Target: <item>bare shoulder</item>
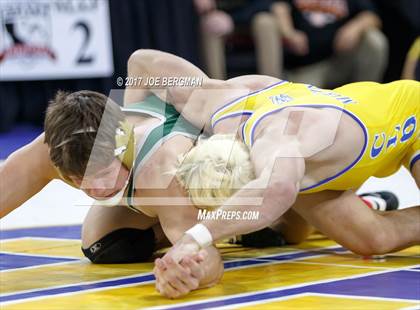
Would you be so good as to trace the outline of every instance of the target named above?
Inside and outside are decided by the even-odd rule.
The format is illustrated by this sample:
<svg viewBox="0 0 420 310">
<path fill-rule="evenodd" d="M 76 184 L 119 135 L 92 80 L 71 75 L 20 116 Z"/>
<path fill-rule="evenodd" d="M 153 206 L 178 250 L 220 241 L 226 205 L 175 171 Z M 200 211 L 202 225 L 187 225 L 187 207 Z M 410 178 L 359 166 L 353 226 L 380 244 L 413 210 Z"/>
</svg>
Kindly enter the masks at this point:
<svg viewBox="0 0 420 310">
<path fill-rule="evenodd" d="M 136 179 L 136 189 L 143 189 L 152 188 L 167 189 L 170 183 L 173 179 L 179 156 L 189 151 L 193 145 L 193 140 L 181 135 L 177 135 L 170 138 L 157 148 L 152 155 L 144 164 L 141 168 Z"/>
<path fill-rule="evenodd" d="M 177 135 L 169 139 L 161 145 L 145 163 L 140 169 L 135 181 L 135 196 L 141 200 L 144 199 L 148 204 L 142 204 L 141 210 L 151 216 L 160 216 L 161 212 L 165 206 L 168 206 L 175 201 L 182 204 L 183 199 L 187 199 L 187 195 L 184 190 L 176 179 L 175 174 L 179 156 L 189 150 L 193 144 L 192 140 L 181 135 Z"/>
</svg>

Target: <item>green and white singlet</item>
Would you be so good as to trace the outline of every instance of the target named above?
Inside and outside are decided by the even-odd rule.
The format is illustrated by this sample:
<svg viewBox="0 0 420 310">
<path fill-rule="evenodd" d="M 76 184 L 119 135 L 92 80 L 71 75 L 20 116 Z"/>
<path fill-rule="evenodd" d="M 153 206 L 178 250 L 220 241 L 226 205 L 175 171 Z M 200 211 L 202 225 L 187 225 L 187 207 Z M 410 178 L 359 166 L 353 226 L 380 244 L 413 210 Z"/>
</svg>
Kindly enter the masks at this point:
<svg viewBox="0 0 420 310">
<path fill-rule="evenodd" d="M 126 113 L 134 114 L 136 113 L 142 116 L 147 116 L 154 117 L 160 120 L 156 125 L 150 127 L 142 140 L 138 144 L 136 148 L 136 154 L 128 187 L 126 201 L 125 205 L 130 209 L 137 212 L 141 212 L 133 206 L 134 186 L 134 181 L 140 169 L 145 163 L 164 142 L 173 137 L 179 135 L 187 137 L 196 140 L 201 131 L 193 126 L 183 117 L 177 112 L 173 106 L 168 104 L 160 99 L 153 95 L 148 97 L 143 101 L 138 103 L 132 104 L 127 108 L 121 108 Z"/>
</svg>

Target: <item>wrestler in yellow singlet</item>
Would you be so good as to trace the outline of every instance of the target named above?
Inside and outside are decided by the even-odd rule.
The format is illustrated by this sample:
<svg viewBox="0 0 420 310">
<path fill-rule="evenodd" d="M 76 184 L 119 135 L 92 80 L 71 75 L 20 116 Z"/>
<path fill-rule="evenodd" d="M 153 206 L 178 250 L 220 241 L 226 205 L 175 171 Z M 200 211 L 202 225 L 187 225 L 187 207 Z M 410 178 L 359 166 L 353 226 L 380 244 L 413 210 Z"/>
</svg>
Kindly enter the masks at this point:
<svg viewBox="0 0 420 310">
<path fill-rule="evenodd" d="M 341 110 L 356 121 L 364 132 L 364 146 L 360 154 L 351 164 L 335 175 L 327 178 L 309 187 L 301 189 L 301 193 L 310 193 L 325 190 L 339 190 L 356 189 L 362 185 L 365 180 L 371 176 L 383 177 L 393 174 L 403 163 L 409 170 L 420 157 L 420 132 L 419 128 L 420 116 L 420 82 L 404 80 L 385 84 L 370 82 L 361 82 L 349 84 L 332 90 L 321 89 L 311 85 L 282 81 L 266 88 L 239 98 L 217 110 L 212 117 L 212 127 L 222 120 L 234 116 L 243 114 L 251 116 L 242 126 L 242 134 L 244 142 L 249 146 L 253 144 L 255 128 L 264 117 L 288 107 L 327 107 Z"/>
</svg>

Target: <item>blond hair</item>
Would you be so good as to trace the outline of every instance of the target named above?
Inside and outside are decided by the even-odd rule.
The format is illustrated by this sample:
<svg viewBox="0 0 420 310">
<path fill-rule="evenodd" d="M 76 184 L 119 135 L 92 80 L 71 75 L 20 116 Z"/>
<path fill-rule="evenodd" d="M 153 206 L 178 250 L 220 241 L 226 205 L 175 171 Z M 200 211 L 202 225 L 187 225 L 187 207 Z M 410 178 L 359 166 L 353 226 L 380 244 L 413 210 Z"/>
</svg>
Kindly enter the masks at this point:
<svg viewBox="0 0 420 310">
<path fill-rule="evenodd" d="M 235 139 L 235 135 L 225 135 L 217 134 L 207 139 L 201 138 L 197 141 L 197 145 L 184 155 L 179 158 L 179 164 L 176 174 L 177 179 L 185 188 L 188 192 L 193 203 L 200 208 L 214 208 L 219 206 L 239 189 L 255 178 L 253 167 L 247 146 L 239 140 Z"/>
</svg>

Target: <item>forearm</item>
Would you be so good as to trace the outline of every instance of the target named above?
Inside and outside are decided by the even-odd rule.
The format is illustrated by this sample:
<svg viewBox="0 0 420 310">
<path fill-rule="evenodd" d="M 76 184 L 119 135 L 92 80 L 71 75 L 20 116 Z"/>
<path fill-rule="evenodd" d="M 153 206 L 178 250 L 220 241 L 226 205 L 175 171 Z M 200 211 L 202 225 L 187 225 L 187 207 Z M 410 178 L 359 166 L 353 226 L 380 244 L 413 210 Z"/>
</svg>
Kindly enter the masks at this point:
<svg viewBox="0 0 420 310">
<path fill-rule="evenodd" d="M 0 163 L 0 194 L 1 192 L 0 199 L 0 218 L 2 218 L 20 205 L 18 204 L 23 202 L 20 201 L 15 201 L 19 199 L 16 199 L 16 198 L 9 189 L 9 185 L 7 181 L 8 180 L 9 172 L 8 172 L 6 167 L 6 163 L 2 163 L 1 165 Z"/>
<path fill-rule="evenodd" d="M 380 28 L 382 24 L 380 18 L 374 13 L 368 11 L 364 11 L 360 13 L 355 17 L 349 21 L 346 25 L 347 26 L 355 27 L 359 31 L 362 33 L 372 28 Z"/>
<path fill-rule="evenodd" d="M 287 3 L 281 2 L 277 2 L 279 3 L 275 3 L 272 7 L 272 11 L 275 16 L 280 29 L 282 35 L 287 38 L 288 37 L 295 31 L 292 18 L 291 16 L 290 7 Z"/>
<path fill-rule="evenodd" d="M 143 100 L 152 93 L 152 92 L 147 81 L 150 77 L 158 75 L 150 69 L 149 64 L 153 61 L 155 52 L 154 50 L 138 50 L 132 54 L 128 60 L 127 65 L 127 82 L 128 80 L 124 94 L 124 105 L 134 103 Z"/>
<path fill-rule="evenodd" d="M 185 60 L 177 56 L 167 53 L 155 50 L 141 49 L 133 53 L 128 60 L 128 76 L 132 78 L 135 83 L 128 83 L 125 94 L 125 102 L 132 102 L 134 96 L 136 99 L 142 96 L 146 96 L 150 93 L 154 93 L 163 100 L 167 101 L 170 99 L 170 103 L 175 104 L 171 101 L 181 102 L 185 102 L 188 98 L 192 90 L 192 87 L 169 87 L 162 82 L 164 78 L 185 77 L 200 80 L 208 79 L 208 77 L 197 67 Z M 171 98 L 167 97 L 167 91 L 169 91 Z M 153 77 L 154 84 L 151 82 Z"/>
<path fill-rule="evenodd" d="M 191 63 L 177 56 L 159 51 L 153 50 L 139 50 L 132 54 L 128 62 L 128 68 L 129 76 L 136 81 L 135 85 L 127 87 L 125 94 L 125 103 L 135 102 L 144 99 L 148 94 L 153 93 L 162 100 L 174 106 L 177 111 L 181 113 L 186 119 L 199 128 L 203 128 L 208 121 L 212 113 L 212 103 L 219 102 L 220 90 L 227 89 L 232 96 L 236 94 L 230 91 L 232 84 L 224 81 L 211 79 L 203 72 Z M 166 78 L 187 78 L 194 82 L 187 85 L 173 83 L 174 85 L 167 85 L 162 82 Z M 155 83 L 151 84 L 151 77 Z"/>
<path fill-rule="evenodd" d="M 277 219 L 293 204 L 296 197 L 296 186 L 288 182 L 272 182 L 264 189 L 265 183 L 262 179 L 256 179 L 233 195 L 224 205 L 219 208 L 216 212 L 221 215 L 217 220 L 206 220 L 201 222 L 209 231 L 214 241 L 219 240 L 233 236 L 257 231 L 272 224 Z M 250 205 L 244 206 L 244 200 L 248 200 Z M 246 215 L 253 215 L 251 220 Z"/>
<path fill-rule="evenodd" d="M 146 70 L 141 61 L 136 59 L 135 52 L 129 59 L 127 65 L 127 80 L 126 87 L 124 93 L 124 106 L 144 100 L 148 96 L 152 93 L 145 83 L 144 79 L 149 78 L 149 74 Z"/>
<path fill-rule="evenodd" d="M 0 218 L 2 218 L 20 206 L 26 201 L 42 189 L 49 181 L 40 179 L 34 180 L 33 176 L 24 175 L 20 174 L 21 170 L 14 165 L 15 160 L 18 155 L 12 154 L 6 161 L 0 165 Z M 17 189 L 17 184 L 19 184 Z"/>
<path fill-rule="evenodd" d="M 270 225 L 289 209 L 293 204 L 299 191 L 300 180 L 303 178 L 305 169 L 304 161 L 299 150 L 300 144 L 296 142 L 294 138 L 277 136 L 271 135 L 269 131 L 265 131 L 265 137 L 260 137 L 253 145 L 251 151 L 251 157 L 257 178 L 249 182 L 239 190 L 220 207 L 216 211 L 223 212 L 238 213 L 244 215 L 244 211 L 257 215 L 250 220 L 239 216 L 239 219 L 228 220 L 223 218 L 218 220 L 208 220 L 201 222 L 209 231 L 213 240 L 218 240 L 236 235 L 249 233 L 266 227 Z M 285 121 L 278 119 L 279 123 Z"/>
<path fill-rule="evenodd" d="M 221 279 L 223 275 L 224 269 L 223 261 L 222 261 L 220 253 L 214 246 L 210 246 L 205 249 L 207 256 L 201 264 L 204 270 L 204 277 L 200 281 L 199 288 L 203 288 L 210 287 L 218 283 Z"/>
</svg>

